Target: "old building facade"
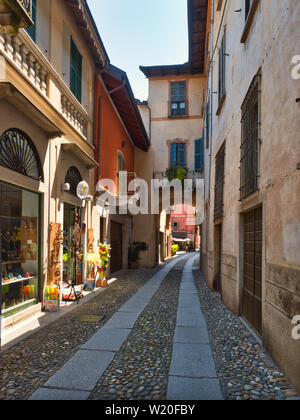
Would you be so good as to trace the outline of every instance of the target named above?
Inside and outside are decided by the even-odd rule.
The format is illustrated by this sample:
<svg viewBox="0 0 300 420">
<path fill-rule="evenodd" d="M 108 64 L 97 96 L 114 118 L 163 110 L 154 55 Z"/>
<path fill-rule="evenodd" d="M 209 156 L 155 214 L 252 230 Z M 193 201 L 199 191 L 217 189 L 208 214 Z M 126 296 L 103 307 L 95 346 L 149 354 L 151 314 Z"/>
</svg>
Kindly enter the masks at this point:
<svg viewBox="0 0 300 420">
<path fill-rule="evenodd" d="M 270 1 L 214 1 L 213 6 L 208 55 L 210 62 L 207 97 L 205 166 L 206 202 L 205 220 L 201 230 L 202 239 L 201 256 L 202 269 L 210 287 L 220 291 L 224 302 L 236 313 L 240 314 L 262 339 L 268 351 L 298 389 L 300 384 L 299 342 L 292 337 L 293 318 L 300 314 L 300 258 L 298 250 L 300 245 L 300 182 L 299 161 L 300 157 L 299 124 L 299 81 L 292 77 L 295 40 L 300 38 L 299 27 L 300 5 L 296 0 Z"/>
<path fill-rule="evenodd" d="M 44 304 L 46 285 L 54 285 L 67 278 L 74 263 L 73 259 L 65 249 L 55 254 L 57 246 L 54 232 L 63 232 L 70 242 L 76 212 L 78 212 L 82 249 L 86 249 L 91 219 L 91 202 L 79 200 L 76 189 L 79 182 L 86 181 L 92 194 L 94 187 L 94 170 L 98 165 L 94 158 L 93 131 L 94 103 L 94 71 L 106 65 L 108 58 L 86 3 L 79 1 L 70 2 L 53 0 L 33 0 L 28 3 L 32 24 L 13 33 L 4 30 L 0 34 L 0 133 L 1 143 L 0 172 L 1 206 L 0 214 L 1 234 L 2 326 L 6 327 L 41 310 Z M 76 283 L 84 284 L 86 268 L 83 255 L 78 262 Z"/>
</svg>

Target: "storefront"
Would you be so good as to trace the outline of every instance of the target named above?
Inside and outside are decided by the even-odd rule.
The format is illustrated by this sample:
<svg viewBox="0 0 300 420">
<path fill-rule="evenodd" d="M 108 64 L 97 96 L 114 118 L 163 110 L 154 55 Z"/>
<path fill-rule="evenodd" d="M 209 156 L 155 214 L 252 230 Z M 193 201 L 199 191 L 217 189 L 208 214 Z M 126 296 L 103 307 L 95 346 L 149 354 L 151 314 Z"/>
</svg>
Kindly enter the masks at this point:
<svg viewBox="0 0 300 420">
<path fill-rule="evenodd" d="M 41 297 L 40 243 L 41 231 L 40 215 L 41 203 L 41 198 L 40 194 L 4 181 L 0 181 L 0 249 L 1 293 L 1 313 L 3 318 L 7 318 L 39 302 Z M 29 138 L 21 130 L 11 129 L 2 134 L 0 148 L 0 165 L 5 168 L 11 169 L 34 180 L 42 180 L 42 172 L 39 159 L 33 144 Z"/>
</svg>

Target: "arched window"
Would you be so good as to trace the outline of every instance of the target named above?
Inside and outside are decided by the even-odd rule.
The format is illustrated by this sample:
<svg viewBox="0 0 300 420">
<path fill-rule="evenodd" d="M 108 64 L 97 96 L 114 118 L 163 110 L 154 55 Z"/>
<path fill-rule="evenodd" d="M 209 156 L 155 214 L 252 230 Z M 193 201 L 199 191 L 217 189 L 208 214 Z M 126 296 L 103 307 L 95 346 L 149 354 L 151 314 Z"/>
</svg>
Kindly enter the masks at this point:
<svg viewBox="0 0 300 420">
<path fill-rule="evenodd" d="M 65 179 L 65 183 L 66 183 L 70 184 L 70 188 L 69 192 L 74 195 L 77 195 L 77 187 L 79 183 L 83 180 L 79 171 L 76 167 L 72 166 L 73 167 L 70 167 L 66 175 Z"/>
<path fill-rule="evenodd" d="M 25 133 L 18 129 L 13 128 L 6 131 L 1 135 L 0 142 L 0 165 L 39 181 L 43 181 L 43 175 L 41 163 L 36 149 L 32 141 Z"/>
</svg>

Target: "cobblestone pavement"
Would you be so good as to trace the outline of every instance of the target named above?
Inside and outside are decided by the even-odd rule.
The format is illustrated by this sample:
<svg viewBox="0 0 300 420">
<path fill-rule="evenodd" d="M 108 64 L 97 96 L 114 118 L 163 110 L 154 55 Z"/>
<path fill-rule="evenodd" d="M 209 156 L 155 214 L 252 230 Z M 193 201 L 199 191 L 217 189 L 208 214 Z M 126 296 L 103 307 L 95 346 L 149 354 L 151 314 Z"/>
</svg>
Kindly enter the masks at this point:
<svg viewBox="0 0 300 420">
<path fill-rule="evenodd" d="M 155 274 L 160 268 L 122 273 L 119 280 L 89 302 L 81 305 L 55 323 L 39 331 L 10 349 L 1 353 L 0 372 L 0 399 L 27 399 L 70 359 L 114 314 L 133 295 Z M 189 259 L 189 255 L 177 263 L 167 275 L 154 295 L 141 314 L 126 340 L 101 377 L 89 397 L 92 400 L 159 400 L 167 398 L 168 375 L 171 364 L 180 282 L 185 262 Z M 297 399 L 297 395 L 283 375 L 241 322 L 222 302 L 219 295 L 209 290 L 198 268 L 194 272 L 195 281 L 201 303 L 201 308 L 207 322 L 212 350 L 224 398 L 237 400 L 274 399 Z M 105 315 L 105 319 L 99 323 L 91 323 L 79 322 L 78 317 L 83 314 Z"/>
<path fill-rule="evenodd" d="M 299 397 L 284 375 L 273 362 L 266 352 L 263 346 L 261 346 L 243 324 L 240 319 L 225 306 L 220 297 L 219 293 L 210 291 L 204 279 L 199 270 L 194 272 L 195 280 L 199 295 L 202 311 L 206 319 L 214 358 L 217 372 L 221 385 L 224 398 L 232 400 L 289 400 L 300 399 Z"/>
<path fill-rule="evenodd" d="M 62 317 L 58 321 L 39 331 L 6 351 L 0 353 L 0 400 L 22 400 L 26 399 L 71 358 L 74 353 L 99 330 L 108 319 L 156 273 L 160 268 L 122 272 L 116 281 L 100 294 L 90 301 L 77 307 L 67 315 Z M 88 323 L 79 321 L 78 317 L 83 314 L 104 315 L 105 319 L 99 323 Z"/>
<path fill-rule="evenodd" d="M 187 259 L 182 259 L 166 277 L 162 284 L 140 317 L 131 333 L 95 388 L 89 399 L 94 400 L 116 400 L 120 399 L 147 400 L 165 400 L 167 396 L 168 377 L 172 356 L 173 338 L 175 329 L 179 289 L 183 269 Z"/>
</svg>

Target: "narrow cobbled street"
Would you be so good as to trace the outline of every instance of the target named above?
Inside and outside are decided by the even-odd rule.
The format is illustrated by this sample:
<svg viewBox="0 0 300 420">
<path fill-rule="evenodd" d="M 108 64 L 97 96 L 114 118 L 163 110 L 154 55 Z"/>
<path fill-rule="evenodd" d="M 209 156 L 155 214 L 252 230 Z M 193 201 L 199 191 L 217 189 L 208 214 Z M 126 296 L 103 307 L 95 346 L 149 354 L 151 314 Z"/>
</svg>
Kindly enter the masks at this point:
<svg viewBox="0 0 300 420">
<path fill-rule="evenodd" d="M 241 400 L 254 399 L 299 399 L 285 378 L 241 321 L 224 306 L 218 294 L 210 291 L 207 287 L 198 266 L 199 254 L 185 254 L 156 269 L 123 272 L 119 280 L 88 303 L 75 307 L 73 311 L 48 328 L 43 329 L 1 354 L 0 399 L 107 400 L 174 400 L 233 399 Z M 83 322 L 79 319 L 83 315 L 105 316 L 100 322 Z"/>
</svg>

